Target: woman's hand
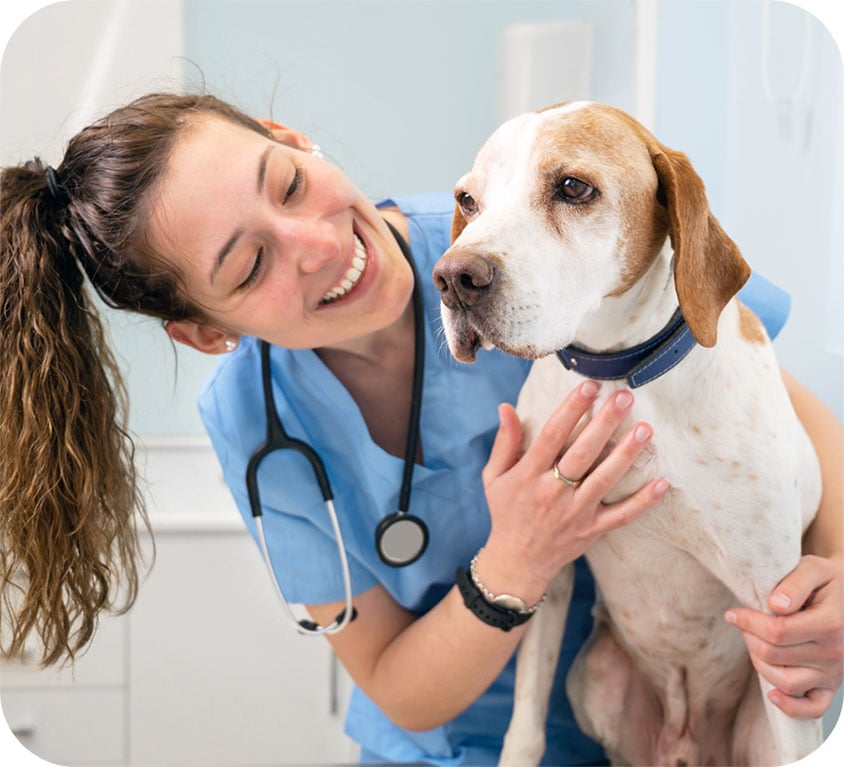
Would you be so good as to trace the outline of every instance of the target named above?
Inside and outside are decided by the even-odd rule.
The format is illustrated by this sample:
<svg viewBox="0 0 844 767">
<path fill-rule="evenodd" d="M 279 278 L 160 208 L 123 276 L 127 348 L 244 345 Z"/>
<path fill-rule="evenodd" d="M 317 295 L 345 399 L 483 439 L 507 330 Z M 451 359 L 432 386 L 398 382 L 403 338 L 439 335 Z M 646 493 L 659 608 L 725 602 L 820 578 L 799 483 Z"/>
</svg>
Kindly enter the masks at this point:
<svg viewBox="0 0 844 767">
<path fill-rule="evenodd" d="M 844 568 L 839 560 L 809 555 L 802 558 L 796 568 L 780 582 L 771 594 L 768 604 L 774 616 L 748 608 L 733 608 L 724 617 L 742 631 L 753 664 L 759 673 L 775 687 L 767 696 L 784 712 L 795 718 L 815 718 L 823 716 L 844 676 Z"/>
<path fill-rule="evenodd" d="M 626 389 L 613 394 L 561 456 L 578 422 L 597 397 L 598 385 L 588 380 L 572 392 L 547 421 L 525 453 L 521 457 L 522 426 L 512 406 L 502 405 L 499 410 L 501 424 L 482 478 L 492 518 L 492 531 L 477 565 L 482 582 L 494 592 L 517 594 L 529 603 L 537 601 L 561 567 L 577 558 L 602 534 L 626 524 L 645 512 L 667 491 L 669 484 L 663 479 L 653 480 L 622 501 L 606 505 L 601 501 L 618 484 L 652 436 L 651 426 L 640 422 L 624 435 L 607 455 L 602 458 L 613 435 L 631 407 L 634 398 Z M 576 481 L 572 487 L 553 475 L 556 464 L 560 475 Z"/>
</svg>

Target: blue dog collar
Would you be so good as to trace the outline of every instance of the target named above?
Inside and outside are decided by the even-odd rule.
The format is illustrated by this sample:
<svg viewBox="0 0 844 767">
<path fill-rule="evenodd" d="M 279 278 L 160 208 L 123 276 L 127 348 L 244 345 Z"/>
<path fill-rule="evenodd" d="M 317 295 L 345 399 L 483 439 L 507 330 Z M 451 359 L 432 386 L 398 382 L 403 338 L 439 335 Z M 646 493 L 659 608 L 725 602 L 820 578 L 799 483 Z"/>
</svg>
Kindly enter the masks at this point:
<svg viewBox="0 0 844 767">
<path fill-rule="evenodd" d="M 569 346 L 556 352 L 561 362 L 567 369 L 586 377 L 598 380 L 615 380 L 626 379 L 631 388 L 637 388 L 659 377 L 678 364 L 697 344 L 679 308 L 665 327 L 651 338 L 633 348 L 611 353 L 591 353 L 574 346 Z"/>
</svg>

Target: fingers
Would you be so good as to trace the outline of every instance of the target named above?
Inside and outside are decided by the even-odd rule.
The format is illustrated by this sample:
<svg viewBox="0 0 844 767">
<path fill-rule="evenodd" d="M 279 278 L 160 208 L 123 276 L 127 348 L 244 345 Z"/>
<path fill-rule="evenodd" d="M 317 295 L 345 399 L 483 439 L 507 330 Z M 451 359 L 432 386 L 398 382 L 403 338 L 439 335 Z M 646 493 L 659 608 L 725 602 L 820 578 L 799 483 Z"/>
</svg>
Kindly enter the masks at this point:
<svg viewBox="0 0 844 767">
<path fill-rule="evenodd" d="M 821 670 L 808 666 L 780 666 L 765 662 L 756 653 L 751 653 L 751 661 L 755 669 L 768 681 L 786 695 L 797 697 L 802 696 L 811 690 L 825 685 L 826 678 Z"/>
<path fill-rule="evenodd" d="M 772 645 L 783 647 L 812 641 L 817 635 L 816 622 L 812 613 L 803 612 L 792 615 L 787 620 L 780 616 L 770 615 L 748 608 L 732 608 L 724 614 L 726 620 L 743 631 L 760 639 Z"/>
<path fill-rule="evenodd" d="M 595 381 L 587 380 L 571 392 L 551 415 L 537 435 L 524 457 L 526 467 L 535 472 L 546 471 L 556 460 L 579 420 L 588 410 L 594 401 L 599 389 Z"/>
<path fill-rule="evenodd" d="M 487 463 L 482 473 L 484 481 L 487 485 L 490 480 L 501 475 L 510 469 L 517 461 L 521 445 L 522 433 L 521 423 L 513 407 L 506 403 L 499 406 L 498 410 L 500 423 Z"/>
<path fill-rule="evenodd" d="M 574 480 L 583 478 L 602 454 L 608 442 L 624 418 L 633 403 L 633 396 L 628 390 L 621 390 L 612 395 L 557 462 L 557 467 L 562 475 Z"/>
<path fill-rule="evenodd" d="M 634 426 L 584 480 L 582 487 L 583 494 L 587 496 L 596 503 L 600 502 L 622 479 L 651 438 L 653 434 L 651 427 L 643 422 Z M 569 456 L 567 451 L 560 463 Z"/>
<path fill-rule="evenodd" d="M 816 688 L 808 691 L 804 696 L 795 697 L 788 695 L 779 690 L 773 690 L 768 693 L 768 698 L 785 713 L 794 718 L 820 718 L 830 706 L 834 697 L 834 691 L 823 688 Z"/>
<path fill-rule="evenodd" d="M 832 577 L 828 565 L 828 560 L 813 556 L 806 556 L 801 558 L 796 568 L 789 573 L 772 591 L 768 604 L 770 609 L 777 614 L 784 615 L 794 613 L 802 608 L 810 599 L 816 590 L 828 584 Z"/>
<path fill-rule="evenodd" d="M 624 500 L 616 503 L 603 506 L 596 515 L 594 533 L 596 537 L 623 526 L 633 521 L 649 509 L 664 496 L 671 485 L 663 477 L 650 482 L 641 488 L 635 493 Z"/>
<path fill-rule="evenodd" d="M 821 669 L 833 659 L 826 657 L 817 643 L 810 641 L 788 644 L 774 644 L 748 632 L 743 632 L 742 635 L 750 653 L 768 665 L 789 666 L 803 666 Z"/>
<path fill-rule="evenodd" d="M 671 487 L 664 478 L 653 480 L 623 501 L 607 506 L 600 502 L 622 479 L 653 435 L 652 427 L 643 423 L 637 424 L 597 465 L 608 444 L 633 404 L 633 396 L 628 390 L 621 390 L 611 396 L 559 459 L 560 447 L 570 436 L 576 424 L 593 403 L 597 393 L 597 384 L 587 381 L 571 393 L 546 423 L 529 451 L 530 457 L 540 471 L 547 471 L 549 459 L 564 479 L 573 480 L 584 479 L 582 483 L 571 484 L 558 477 L 565 484 L 572 488 L 577 487 L 583 503 L 600 509 L 596 515 L 595 531 L 598 535 L 628 523 L 650 508 Z"/>
<path fill-rule="evenodd" d="M 754 668 L 777 689 L 769 692 L 769 698 L 788 715 L 800 718 L 814 718 L 822 715 L 832 700 L 833 691 L 841 684 L 844 669 L 842 665 L 841 610 L 834 565 L 824 558 L 805 556 L 790 574 L 783 579 L 773 591 L 768 605 L 786 613 L 771 615 L 749 608 L 733 608 L 725 613 L 725 619 L 742 631 Z M 773 597 L 786 594 L 789 603 Z"/>
</svg>

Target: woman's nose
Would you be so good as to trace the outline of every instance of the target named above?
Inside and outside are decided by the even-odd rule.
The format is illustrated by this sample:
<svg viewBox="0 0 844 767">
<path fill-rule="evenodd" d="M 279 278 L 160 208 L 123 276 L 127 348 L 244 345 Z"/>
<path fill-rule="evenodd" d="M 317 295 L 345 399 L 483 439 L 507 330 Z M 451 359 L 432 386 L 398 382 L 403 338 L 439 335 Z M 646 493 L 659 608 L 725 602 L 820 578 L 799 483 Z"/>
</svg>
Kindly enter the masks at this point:
<svg viewBox="0 0 844 767">
<path fill-rule="evenodd" d="M 328 263 L 342 256 L 342 251 L 336 228 L 329 221 L 309 220 L 300 222 L 291 234 L 298 267 L 301 272 L 306 273 L 316 272 Z"/>
</svg>

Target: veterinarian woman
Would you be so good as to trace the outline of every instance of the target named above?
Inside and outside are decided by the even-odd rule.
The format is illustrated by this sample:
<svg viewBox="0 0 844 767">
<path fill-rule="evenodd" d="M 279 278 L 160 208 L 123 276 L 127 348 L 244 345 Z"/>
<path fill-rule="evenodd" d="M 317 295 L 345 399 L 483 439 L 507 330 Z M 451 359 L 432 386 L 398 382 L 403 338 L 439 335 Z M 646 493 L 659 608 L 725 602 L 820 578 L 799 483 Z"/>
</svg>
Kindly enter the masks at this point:
<svg viewBox="0 0 844 767">
<path fill-rule="evenodd" d="M 647 424 L 636 424 L 575 490 L 557 479 L 553 469 L 573 423 L 595 398 L 594 384 L 584 383 L 567 398 L 523 457 L 513 401 L 526 372 L 526 362 L 488 350 L 470 367 L 452 361 L 439 334 L 437 294 L 429 273 L 448 243 L 451 202 L 445 194 L 388 200 L 376 207 L 301 134 L 278 125 L 255 122 L 209 96 L 150 95 L 77 134 L 55 170 L 35 160 L 2 172 L 0 431 L 2 558 L 6 653 L 18 652 L 27 633 L 40 634 L 48 663 L 79 650 L 90 639 L 99 610 L 116 606 L 118 575 L 128 581 L 129 604 L 137 591 L 139 498 L 124 423 L 120 382 L 99 322 L 83 289 L 83 273 L 109 304 L 161 318 L 171 338 L 211 354 L 228 353 L 200 398 L 200 408 L 235 498 L 254 534 L 245 477 L 250 457 L 267 436 L 267 412 L 262 389 L 261 340 L 269 342 L 267 385 L 285 430 L 315 447 L 327 469 L 345 544 L 357 617 L 329 640 L 356 683 L 346 729 L 362 746 L 362 761 L 484 764 L 496 761 L 511 708 L 514 649 L 550 578 L 600 534 L 645 512 L 669 487 L 657 479 L 620 504 L 604 508 L 599 501 L 652 436 Z M 808 555 L 770 598 L 781 619 L 738 609 L 733 613 L 762 672 L 779 688 L 779 705 L 794 716 L 820 716 L 841 680 L 841 601 L 839 489 L 830 479 L 839 437 L 832 419 L 811 395 L 789 379 L 797 407 L 826 463 L 824 505 L 807 541 Z M 304 604 L 316 625 L 331 626 L 344 610 L 344 581 L 331 521 L 309 463 L 290 449 L 267 455 L 258 476 L 265 534 L 277 576 L 288 599 Z M 596 745 L 576 731 L 561 680 L 590 627 L 591 583 L 581 566 L 549 723 L 548 764 L 594 763 L 604 758 Z M 394 521 L 403 477 L 413 469 L 405 520 L 427 545 L 410 565 L 393 566 L 388 549 L 376 551 L 376 533 Z M 627 392 L 616 395 L 574 445 L 595 460 L 631 402 Z M 464 589 L 517 596 L 496 611 L 477 598 L 469 610 L 455 582 L 455 572 L 477 556 L 472 577 L 460 576 Z M 783 314 L 778 292 L 757 281 L 752 305 L 777 330 Z M 412 399 L 423 380 L 418 442 Z"/>
</svg>

